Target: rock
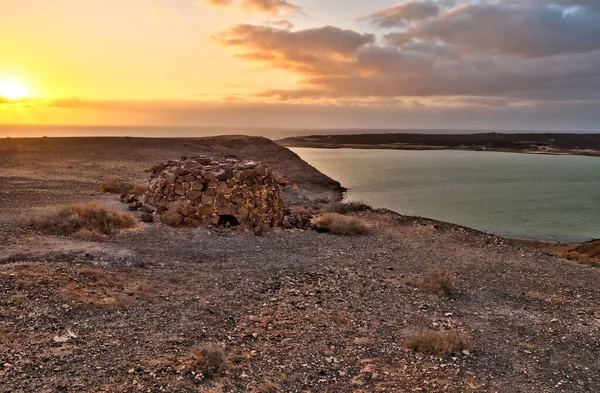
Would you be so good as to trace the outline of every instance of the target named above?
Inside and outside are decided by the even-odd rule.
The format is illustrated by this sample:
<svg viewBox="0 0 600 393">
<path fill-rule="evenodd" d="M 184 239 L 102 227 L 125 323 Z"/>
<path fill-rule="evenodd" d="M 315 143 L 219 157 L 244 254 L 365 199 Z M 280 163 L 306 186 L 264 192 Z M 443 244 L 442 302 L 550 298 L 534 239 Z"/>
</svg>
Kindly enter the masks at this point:
<svg viewBox="0 0 600 393">
<path fill-rule="evenodd" d="M 129 204 L 129 210 L 131 211 L 135 211 L 141 208 L 144 205 L 140 202 L 137 202 Z"/>
<path fill-rule="evenodd" d="M 196 201 L 200 199 L 203 196 L 201 191 L 193 190 L 191 191 L 189 191 L 186 196 L 187 198 L 188 199 L 192 201 Z"/>
<path fill-rule="evenodd" d="M 220 183 L 218 187 L 217 188 L 217 193 L 223 195 L 227 195 L 231 194 L 232 190 L 230 189 L 226 183 Z"/>
<path fill-rule="evenodd" d="M 213 197 L 206 194 L 205 194 L 201 196 L 201 203 L 204 205 L 210 205 L 214 204 L 214 199 Z"/>
<path fill-rule="evenodd" d="M 470 356 L 470 352 L 468 350 L 464 350 L 463 349 L 462 354 L 466 356 Z"/>
<path fill-rule="evenodd" d="M 154 221 L 154 217 L 152 214 L 148 213 L 143 213 L 141 216 L 141 220 L 146 223 L 151 223 Z"/>
<path fill-rule="evenodd" d="M 174 191 L 176 195 L 178 195 L 183 196 L 185 193 L 185 189 L 183 185 L 184 184 L 178 183 L 177 182 L 174 188 Z"/>
<path fill-rule="evenodd" d="M 143 205 L 139 210 L 145 213 L 147 213 L 151 214 L 155 212 L 155 209 L 150 206 L 146 205 Z"/>
<path fill-rule="evenodd" d="M 234 171 L 230 168 L 228 168 L 224 170 L 216 175 L 216 179 L 220 181 L 226 181 L 230 179 L 234 178 Z"/>
</svg>

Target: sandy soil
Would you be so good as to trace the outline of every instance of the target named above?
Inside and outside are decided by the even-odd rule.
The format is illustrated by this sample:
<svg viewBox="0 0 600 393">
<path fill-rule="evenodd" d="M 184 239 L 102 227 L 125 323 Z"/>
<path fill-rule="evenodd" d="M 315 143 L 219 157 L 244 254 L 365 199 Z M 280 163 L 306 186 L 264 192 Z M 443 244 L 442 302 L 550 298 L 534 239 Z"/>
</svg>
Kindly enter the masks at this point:
<svg viewBox="0 0 600 393">
<path fill-rule="evenodd" d="M 580 265 L 538 252 L 521 243 L 438 222 L 401 216 L 385 210 L 357 213 L 370 227 L 368 236 L 343 237 L 309 231 L 275 231 L 259 238 L 243 231 L 169 228 L 159 223 L 144 224 L 98 243 L 66 237 L 39 235 L 26 223 L 44 207 L 74 202 L 97 202 L 125 211 L 114 195 L 98 193 L 100 180 L 118 175 L 132 179 L 144 179 L 146 168 L 165 159 L 197 153 L 218 154 L 213 148 L 179 140 L 103 140 L 87 141 L 0 142 L 0 392 L 260 392 L 270 382 L 281 392 L 600 392 L 600 364 L 596 358 L 600 347 L 600 270 Z M 472 350 L 443 358 L 420 355 L 404 348 L 406 337 L 431 329 L 457 329 L 473 336 Z M 209 343 L 221 346 L 228 356 L 228 372 L 213 381 L 204 381 L 189 369 L 201 346 Z M 456 276 L 457 290 L 451 297 L 422 293 L 410 285 L 431 268 L 447 268 Z"/>
</svg>

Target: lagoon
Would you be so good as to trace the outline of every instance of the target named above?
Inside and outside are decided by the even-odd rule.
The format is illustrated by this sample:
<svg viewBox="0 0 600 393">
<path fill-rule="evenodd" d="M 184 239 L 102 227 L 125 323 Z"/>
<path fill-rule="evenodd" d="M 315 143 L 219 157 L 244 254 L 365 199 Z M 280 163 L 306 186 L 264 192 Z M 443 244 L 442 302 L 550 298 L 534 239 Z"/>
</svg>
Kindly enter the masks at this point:
<svg viewBox="0 0 600 393">
<path fill-rule="evenodd" d="M 299 156 L 322 172 L 339 181 L 349 189 L 347 200 L 363 200 L 375 207 L 388 208 L 404 215 L 419 216 L 457 224 L 508 237 L 546 241 L 579 242 L 600 238 L 600 159 L 594 157 L 463 151 L 419 151 L 292 148 Z"/>
</svg>

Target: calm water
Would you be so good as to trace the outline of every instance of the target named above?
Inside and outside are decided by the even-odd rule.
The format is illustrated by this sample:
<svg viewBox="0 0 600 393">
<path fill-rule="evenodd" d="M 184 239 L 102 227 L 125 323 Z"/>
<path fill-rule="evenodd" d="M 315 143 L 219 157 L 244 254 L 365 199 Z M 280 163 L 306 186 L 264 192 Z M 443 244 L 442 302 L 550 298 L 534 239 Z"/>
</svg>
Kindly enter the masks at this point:
<svg viewBox="0 0 600 393">
<path fill-rule="evenodd" d="M 486 152 L 436 151 L 410 151 L 295 148 L 295 152 L 312 165 L 349 188 L 348 200 L 362 200 L 376 207 L 385 207 L 403 214 L 426 217 L 462 225 L 505 236 L 552 241 L 583 241 L 600 238 L 600 158 L 572 156 L 555 156 Z"/>
</svg>

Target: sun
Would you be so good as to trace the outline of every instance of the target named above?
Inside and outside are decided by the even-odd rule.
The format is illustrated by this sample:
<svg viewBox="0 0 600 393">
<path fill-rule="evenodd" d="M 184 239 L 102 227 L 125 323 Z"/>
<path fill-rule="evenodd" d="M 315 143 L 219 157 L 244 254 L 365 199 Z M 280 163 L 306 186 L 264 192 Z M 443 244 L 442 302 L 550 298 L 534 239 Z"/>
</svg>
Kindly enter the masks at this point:
<svg viewBox="0 0 600 393">
<path fill-rule="evenodd" d="M 32 97 L 32 92 L 26 84 L 20 80 L 15 78 L 0 79 L 0 97 L 10 100 L 17 100 Z"/>
</svg>

